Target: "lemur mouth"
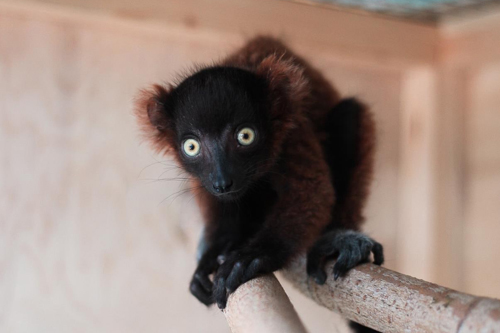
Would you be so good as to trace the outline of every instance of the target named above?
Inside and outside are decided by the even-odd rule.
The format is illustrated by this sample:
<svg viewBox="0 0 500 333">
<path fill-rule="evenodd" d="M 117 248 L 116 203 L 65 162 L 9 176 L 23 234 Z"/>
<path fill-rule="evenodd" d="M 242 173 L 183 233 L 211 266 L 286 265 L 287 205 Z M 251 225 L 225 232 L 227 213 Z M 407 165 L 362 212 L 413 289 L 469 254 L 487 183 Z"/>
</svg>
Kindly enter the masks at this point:
<svg viewBox="0 0 500 333">
<path fill-rule="evenodd" d="M 223 193 L 216 193 L 212 192 L 213 195 L 219 199 L 223 201 L 232 201 L 237 199 L 241 197 L 244 193 L 244 188 L 239 188 L 241 189 L 233 190 Z"/>
</svg>

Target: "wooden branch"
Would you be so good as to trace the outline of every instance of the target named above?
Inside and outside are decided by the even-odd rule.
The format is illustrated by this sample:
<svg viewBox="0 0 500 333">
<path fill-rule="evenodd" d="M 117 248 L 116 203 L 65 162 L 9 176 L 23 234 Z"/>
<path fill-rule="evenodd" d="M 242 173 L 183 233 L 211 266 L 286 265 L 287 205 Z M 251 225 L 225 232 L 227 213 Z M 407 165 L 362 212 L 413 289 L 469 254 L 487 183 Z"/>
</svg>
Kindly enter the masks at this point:
<svg viewBox="0 0 500 333">
<path fill-rule="evenodd" d="M 349 319 L 382 332 L 500 332 L 500 301 L 495 299 L 477 297 L 452 290 L 380 267 L 370 264 L 361 265 L 349 272 L 345 277 L 335 281 L 329 276 L 327 282 L 321 287 L 307 277 L 305 265 L 305 258 L 300 258 L 290 266 L 284 274 L 299 290 L 322 306 L 339 313 Z M 328 272 L 332 271 L 333 263 L 329 263 L 326 268 Z"/>
<path fill-rule="evenodd" d="M 253 332 L 264 333 L 284 332 L 289 333 L 307 333 L 287 295 L 274 275 L 267 275 L 252 280 L 237 289 L 235 293 L 230 296 L 227 306 L 224 312 L 232 332 L 235 333 L 249 333 Z"/>
<path fill-rule="evenodd" d="M 305 258 L 300 258 L 291 264 L 282 274 L 297 288 L 320 305 L 339 313 L 349 319 L 382 332 L 500 332 L 500 300 L 474 296 L 462 293 L 370 264 L 361 265 L 352 270 L 344 277 L 335 282 L 331 275 L 323 286 L 319 286 L 306 275 Z M 225 314 L 233 332 L 237 333 L 258 332 L 306 332 L 282 288 L 274 276 L 266 276 L 251 281 L 240 287 L 229 299 Z M 332 272 L 333 262 L 326 265 L 327 272 Z"/>
</svg>

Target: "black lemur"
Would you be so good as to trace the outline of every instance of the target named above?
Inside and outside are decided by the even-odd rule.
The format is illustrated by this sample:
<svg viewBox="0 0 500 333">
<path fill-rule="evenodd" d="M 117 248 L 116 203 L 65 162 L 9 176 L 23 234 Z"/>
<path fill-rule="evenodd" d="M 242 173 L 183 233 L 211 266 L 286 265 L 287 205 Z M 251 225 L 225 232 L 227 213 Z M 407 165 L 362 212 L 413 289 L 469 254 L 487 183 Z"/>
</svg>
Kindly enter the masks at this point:
<svg viewBox="0 0 500 333">
<path fill-rule="evenodd" d="M 359 263 L 367 261 L 373 251 L 375 264 L 383 264 L 382 245 L 358 231 L 363 220 L 362 209 L 367 198 L 372 171 L 375 139 L 374 123 L 368 109 L 355 99 L 342 99 L 320 73 L 291 51 L 280 41 L 267 37 L 256 37 L 218 64 L 199 68 L 175 86 L 154 85 L 151 89 L 142 91 L 137 103 L 136 112 L 143 130 L 156 151 L 172 156 L 189 175 L 197 190 L 196 196 L 206 224 L 203 242 L 205 246 L 190 285 L 190 292 L 207 306 L 215 302 L 223 309 L 229 295 L 245 282 L 261 274 L 270 273 L 282 268 L 298 254 L 308 251 L 307 273 L 322 285 L 328 277 L 323 268 L 325 258 L 338 257 L 333 272 L 335 279 Z"/>
</svg>

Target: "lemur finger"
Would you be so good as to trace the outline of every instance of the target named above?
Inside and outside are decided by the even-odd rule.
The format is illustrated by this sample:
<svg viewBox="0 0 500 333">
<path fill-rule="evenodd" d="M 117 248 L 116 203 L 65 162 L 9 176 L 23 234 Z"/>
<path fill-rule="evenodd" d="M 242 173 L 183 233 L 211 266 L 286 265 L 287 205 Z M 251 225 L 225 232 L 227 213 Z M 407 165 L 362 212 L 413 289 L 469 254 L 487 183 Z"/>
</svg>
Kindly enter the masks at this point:
<svg viewBox="0 0 500 333">
<path fill-rule="evenodd" d="M 199 301 L 208 306 L 214 303 L 213 297 L 211 292 L 207 292 L 201 285 L 198 280 L 193 280 L 190 285 L 190 290 L 191 294 L 195 296 Z"/>
<path fill-rule="evenodd" d="M 349 269 L 347 267 L 349 256 L 350 255 L 348 251 L 343 251 L 339 256 L 333 268 L 334 278 L 335 281 Z"/>
<path fill-rule="evenodd" d="M 254 258 L 248 266 L 245 272 L 243 279 L 243 283 L 248 281 L 254 278 L 259 274 L 262 269 L 264 262 L 263 260 L 259 258 Z"/>
<path fill-rule="evenodd" d="M 222 255 L 217 256 L 217 261 L 218 265 L 222 265 L 226 260 L 227 256 L 226 258 L 226 255 L 220 254 Z"/>
<path fill-rule="evenodd" d="M 374 241 L 374 244 L 372 248 L 372 251 L 374 255 L 374 264 L 378 265 L 382 265 L 384 261 L 383 246 L 379 243 Z"/>
<path fill-rule="evenodd" d="M 209 275 L 202 272 L 195 272 L 193 279 L 196 279 L 203 287 L 206 291 L 211 293 L 213 288 L 213 284 L 210 280 L 208 276 Z"/>
<path fill-rule="evenodd" d="M 307 274 L 312 277 L 313 277 L 316 283 L 321 285 L 324 284 L 327 278 L 327 275 L 323 268 L 324 261 L 324 257 L 316 251 L 311 251 L 307 257 Z"/>
<path fill-rule="evenodd" d="M 362 261 L 366 259 L 362 257 L 361 247 L 357 246 L 353 246 L 351 247 L 350 248 L 350 255 L 348 256 L 347 265 L 347 270 L 350 270 Z"/>
<path fill-rule="evenodd" d="M 245 272 L 245 268 L 242 262 L 238 261 L 234 265 L 232 270 L 227 279 L 226 284 L 226 288 L 231 292 L 235 291 L 243 282 L 243 280 Z"/>
<path fill-rule="evenodd" d="M 324 269 L 320 267 L 318 267 L 314 273 L 309 274 L 310 276 L 314 278 L 315 282 L 320 285 L 322 285 L 326 282 L 327 278 L 327 275 Z"/>
<path fill-rule="evenodd" d="M 359 247 L 361 260 L 359 261 L 363 262 L 367 262 L 369 261 L 371 252 L 374 245 L 374 241 L 370 240 L 362 240 L 364 241 L 359 241 Z"/>
<path fill-rule="evenodd" d="M 219 309 L 223 310 L 226 306 L 227 301 L 226 280 L 224 277 L 221 277 L 216 280 L 214 285 L 213 296 L 216 302 Z"/>
</svg>

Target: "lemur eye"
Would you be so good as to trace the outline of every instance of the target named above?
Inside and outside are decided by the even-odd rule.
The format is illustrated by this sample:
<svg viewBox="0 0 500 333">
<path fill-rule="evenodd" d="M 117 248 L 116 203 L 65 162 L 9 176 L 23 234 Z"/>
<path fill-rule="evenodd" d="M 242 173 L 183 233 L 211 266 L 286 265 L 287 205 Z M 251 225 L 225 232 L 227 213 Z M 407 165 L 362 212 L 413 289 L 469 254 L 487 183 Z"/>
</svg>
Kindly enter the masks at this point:
<svg viewBox="0 0 500 333">
<path fill-rule="evenodd" d="M 191 138 L 184 141 L 183 145 L 183 149 L 186 155 L 193 157 L 199 154 L 200 149 L 200 145 L 198 141 L 194 139 Z"/>
<path fill-rule="evenodd" d="M 252 144 L 254 141 L 256 136 L 254 130 L 248 127 L 245 127 L 238 132 L 237 137 L 238 142 L 242 145 L 246 146 Z"/>
</svg>

